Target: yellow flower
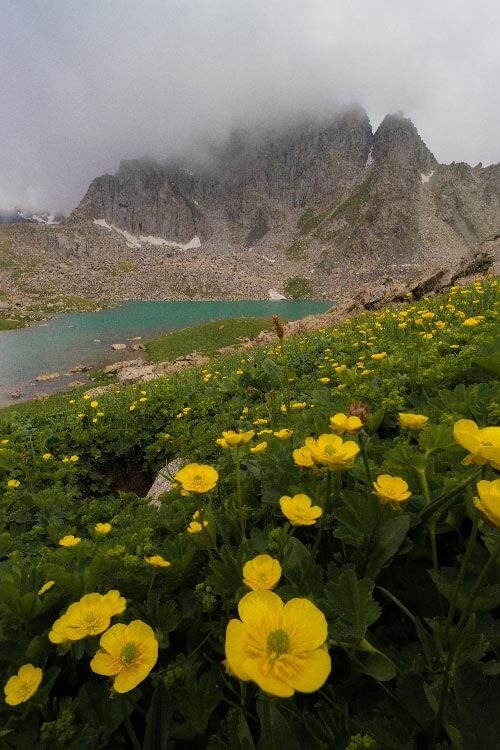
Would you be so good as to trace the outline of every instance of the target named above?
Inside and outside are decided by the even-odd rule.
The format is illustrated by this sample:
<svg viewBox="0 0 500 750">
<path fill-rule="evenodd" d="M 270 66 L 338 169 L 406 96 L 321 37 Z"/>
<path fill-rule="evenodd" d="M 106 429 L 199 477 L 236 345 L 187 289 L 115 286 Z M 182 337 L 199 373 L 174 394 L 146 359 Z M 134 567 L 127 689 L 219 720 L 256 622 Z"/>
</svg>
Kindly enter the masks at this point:
<svg viewBox="0 0 500 750">
<path fill-rule="evenodd" d="M 55 621 L 49 634 L 49 640 L 56 645 L 66 641 L 77 641 L 89 636 L 94 636 L 103 632 L 109 627 L 111 619 L 115 615 L 123 613 L 126 607 L 126 601 L 117 590 L 111 590 L 105 596 L 98 593 L 86 594 L 77 602 L 70 605 L 65 613 Z"/>
<path fill-rule="evenodd" d="M 304 446 L 302 446 L 294 450 L 292 454 L 294 461 L 298 466 L 305 467 L 309 468 L 315 465 L 311 455 L 311 451 Z"/>
<path fill-rule="evenodd" d="M 70 456 L 69 459 L 71 462 L 75 463 L 79 460 L 79 456 L 74 454 Z"/>
<path fill-rule="evenodd" d="M 59 545 L 65 547 L 73 547 L 77 545 L 81 542 L 81 538 L 80 537 L 76 537 L 73 535 L 66 535 L 59 540 Z"/>
<path fill-rule="evenodd" d="M 203 493 L 210 491 L 215 487 L 219 476 L 217 471 L 212 466 L 200 464 L 192 463 L 186 465 L 175 474 L 174 480 L 180 483 L 184 491 L 190 492 Z"/>
<path fill-rule="evenodd" d="M 260 426 L 268 424 L 269 420 L 266 418 L 258 418 L 253 421 L 253 425 Z"/>
<path fill-rule="evenodd" d="M 284 604 L 278 595 L 270 591 L 251 591 L 242 598 L 237 606 L 240 619 L 232 619 L 228 624 L 226 632 L 225 653 L 229 669 L 239 680 L 255 682 L 265 693 L 280 697 L 291 697 L 295 691 L 311 693 L 321 688 L 331 672 L 331 660 L 326 648 L 327 624 L 323 613 L 306 598 L 294 598 Z"/>
<path fill-rule="evenodd" d="M 255 446 L 250 448 L 250 452 L 255 454 L 263 452 L 267 449 L 267 445 L 268 445 L 266 441 L 258 442 Z"/>
<path fill-rule="evenodd" d="M 85 394 L 81 397 L 85 400 L 89 400 L 91 397 L 89 396 L 91 395 Z"/>
<path fill-rule="evenodd" d="M 136 404 L 134 403 L 129 406 L 129 411 L 132 411 L 136 410 Z M 179 416 L 178 414 L 177 416 Z"/>
<path fill-rule="evenodd" d="M 257 590 L 272 589 L 278 582 L 282 574 L 282 570 L 279 561 L 266 554 L 261 554 L 245 563 L 243 567 L 243 580 L 246 586 L 253 590 Z"/>
<path fill-rule="evenodd" d="M 307 403 L 305 402 L 295 402 L 291 404 L 291 408 L 295 410 L 302 410 L 306 408 L 307 407 Z"/>
<path fill-rule="evenodd" d="M 19 480 L 15 479 L 9 479 L 7 482 L 7 487 L 10 488 L 18 488 L 20 485 L 21 484 Z"/>
<path fill-rule="evenodd" d="M 387 353 L 384 351 L 385 352 L 376 353 L 371 355 L 371 359 L 374 360 L 380 360 L 386 357 L 387 357 Z"/>
<path fill-rule="evenodd" d="M 53 457 L 54 456 L 50 453 L 45 453 L 42 455 L 42 459 L 46 461 L 51 460 Z"/>
<path fill-rule="evenodd" d="M 101 647 L 90 662 L 90 667 L 94 673 L 106 676 L 113 677 L 113 687 L 116 692 L 123 693 L 130 691 L 144 680 L 156 663 L 158 656 L 158 643 L 150 626 L 139 620 L 135 620 L 128 624 L 115 624 L 101 636 L 100 643 Z"/>
<path fill-rule="evenodd" d="M 482 480 L 478 482 L 477 487 L 479 498 L 475 497 L 474 502 L 475 507 L 479 510 L 484 521 L 489 524 L 500 529 L 500 478 L 493 481 Z"/>
<path fill-rule="evenodd" d="M 227 444 L 231 447 L 235 447 L 249 443 L 255 435 L 255 431 L 251 430 L 241 432 L 233 430 L 228 431 L 223 431 L 222 435 Z"/>
<path fill-rule="evenodd" d="M 318 518 L 322 515 L 322 511 L 321 507 L 312 505 L 311 498 L 304 494 L 296 494 L 293 498 L 289 496 L 282 496 L 279 501 L 282 513 L 290 522 L 294 526 L 310 526 L 315 524 Z"/>
<path fill-rule="evenodd" d="M 462 462 L 464 465 L 473 464 L 481 466 L 489 461 L 493 468 L 500 470 L 500 427 L 496 426 L 492 427 L 487 427 L 480 429 L 476 423 L 472 420 L 463 419 L 455 422 L 453 433 L 454 439 L 464 448 L 469 451 L 469 455 Z"/>
<path fill-rule="evenodd" d="M 463 321 L 463 325 L 467 327 L 474 327 L 480 324 L 481 321 L 478 318 L 472 317 L 464 320 Z"/>
<path fill-rule="evenodd" d="M 263 429 L 257 432 L 258 437 L 259 436 L 269 434 L 273 434 L 273 431 L 270 429 Z"/>
<path fill-rule="evenodd" d="M 424 427 L 428 421 L 428 417 L 419 414 L 405 413 L 399 413 L 399 425 L 405 428 L 418 430 Z"/>
<path fill-rule="evenodd" d="M 41 669 L 33 666 L 30 662 L 20 667 L 17 675 L 10 677 L 4 687 L 5 701 L 8 705 L 15 706 L 25 702 L 36 693 L 41 682 L 43 674 Z"/>
<path fill-rule="evenodd" d="M 376 480 L 373 484 L 374 489 L 379 501 L 382 505 L 389 503 L 394 510 L 400 510 L 399 503 L 406 501 L 411 495 L 406 481 L 399 477 L 394 477 L 388 474 L 378 475 Z"/>
<path fill-rule="evenodd" d="M 305 446 L 310 450 L 312 458 L 316 464 L 326 465 L 331 470 L 341 470 L 351 468 L 357 455 L 360 451 L 359 445 L 353 441 L 349 441 L 343 442 L 342 438 L 337 435 L 326 434 L 319 436 L 317 440 L 311 437 L 305 438 Z"/>
<path fill-rule="evenodd" d="M 328 377 L 323 377 L 319 379 L 319 383 L 320 382 L 323 384 L 328 384 L 330 382 L 330 378 Z"/>
<path fill-rule="evenodd" d="M 340 374 L 346 371 L 347 370 L 347 366 L 346 364 L 342 364 L 335 367 L 334 370 L 336 374 Z"/>
<path fill-rule="evenodd" d="M 99 406 L 99 402 L 96 400 L 92 400 L 90 404 L 91 408 L 97 408 Z"/>
<path fill-rule="evenodd" d="M 229 449 L 231 447 L 230 446 L 226 441 L 224 438 L 219 438 L 217 439 L 216 440 L 216 444 L 225 449 Z"/>
<path fill-rule="evenodd" d="M 357 416 L 348 416 L 343 413 L 338 413 L 331 417 L 330 418 L 330 426 L 337 434 L 341 435 L 345 433 L 355 433 L 362 429 L 363 425 L 361 419 Z"/>
<path fill-rule="evenodd" d="M 273 433 L 275 437 L 281 440 L 289 440 L 293 434 L 293 430 L 287 428 L 283 428 L 278 431 L 274 431 L 274 433 Z"/>
<path fill-rule="evenodd" d="M 151 566 L 156 568 L 167 567 L 171 566 L 171 563 L 163 558 L 161 555 L 154 555 L 152 556 L 148 556 L 144 557 L 145 562 Z"/>
<path fill-rule="evenodd" d="M 49 590 L 54 586 L 55 582 L 54 580 L 49 580 L 41 586 L 41 588 L 37 591 L 38 595 L 42 595 L 43 594 Z"/>
<path fill-rule="evenodd" d="M 193 520 L 189 524 L 187 528 L 188 533 L 192 534 L 196 534 L 201 533 L 204 529 L 208 527 L 208 521 L 200 518 L 200 513 L 201 512 L 197 511 L 193 514 L 192 518 Z"/>
<path fill-rule="evenodd" d="M 97 523 L 94 528 L 97 533 L 102 535 L 106 535 L 110 532 L 112 528 L 112 524 L 105 522 L 107 523 Z"/>
<path fill-rule="evenodd" d="M 3 439 L 1 440 L 0 441 L 0 445 L 4 446 L 9 444 L 10 440 L 8 439 Z"/>
</svg>

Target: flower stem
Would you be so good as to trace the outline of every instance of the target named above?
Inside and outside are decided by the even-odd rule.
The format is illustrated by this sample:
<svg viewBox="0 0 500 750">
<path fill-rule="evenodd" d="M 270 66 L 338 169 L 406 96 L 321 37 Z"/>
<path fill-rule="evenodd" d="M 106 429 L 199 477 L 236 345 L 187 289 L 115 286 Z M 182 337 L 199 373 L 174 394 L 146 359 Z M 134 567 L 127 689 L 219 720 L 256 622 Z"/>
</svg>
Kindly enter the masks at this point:
<svg viewBox="0 0 500 750">
<path fill-rule="evenodd" d="M 141 747 L 131 723 L 129 716 L 126 716 L 124 720 L 124 725 L 132 747 L 135 750 L 141 750 Z"/>
<path fill-rule="evenodd" d="M 368 438 L 361 431 L 360 436 L 360 443 L 361 453 L 365 471 L 367 477 L 368 483 L 367 493 L 370 493 L 372 486 L 372 477 L 371 472 L 369 466 L 368 459 L 366 451 L 366 445 Z"/>
<path fill-rule="evenodd" d="M 322 514 L 320 519 L 320 523 L 316 537 L 307 562 L 303 570 L 299 583 L 299 588 L 301 587 L 308 573 L 310 568 L 313 563 L 317 553 L 326 524 L 326 513 L 329 499 L 331 494 L 332 474 L 331 470 L 327 470 L 325 485 L 325 490 L 322 505 L 321 504 Z"/>
<path fill-rule="evenodd" d="M 263 750 L 275 750 L 275 745 L 271 725 L 271 698 L 265 694 L 263 703 L 262 724 Z"/>
<path fill-rule="evenodd" d="M 436 539 L 436 519 L 434 515 L 430 517 L 428 524 L 431 542 L 431 551 L 433 568 L 436 572 L 438 569 L 438 561 Z M 430 505 L 431 498 L 425 469 L 416 469 L 416 470 L 422 490 L 426 507 Z"/>
<path fill-rule="evenodd" d="M 472 611 L 475 601 L 481 589 L 484 582 L 500 556 L 500 541 L 499 539 L 495 552 L 489 558 L 477 580 L 469 596 L 460 618 L 457 624 L 454 638 L 449 651 L 442 683 L 439 703 L 434 725 L 434 730 L 430 750 L 434 750 L 437 744 L 448 696 L 448 692 L 451 670 L 458 646 L 460 642 L 460 637 Z"/>
<path fill-rule="evenodd" d="M 446 643 L 446 641 L 456 608 L 457 600 L 465 578 L 466 573 L 471 557 L 475 542 L 477 537 L 479 518 L 479 513 L 475 510 L 473 519 L 473 523 L 470 535 L 460 570 L 453 590 L 443 636 L 443 643 Z"/>
<path fill-rule="evenodd" d="M 239 518 L 240 522 L 241 532 L 243 543 L 246 539 L 246 535 L 245 520 L 243 510 L 242 495 L 241 480 L 240 451 L 240 447 L 238 444 L 235 448 L 236 483 L 236 494 Z"/>
</svg>

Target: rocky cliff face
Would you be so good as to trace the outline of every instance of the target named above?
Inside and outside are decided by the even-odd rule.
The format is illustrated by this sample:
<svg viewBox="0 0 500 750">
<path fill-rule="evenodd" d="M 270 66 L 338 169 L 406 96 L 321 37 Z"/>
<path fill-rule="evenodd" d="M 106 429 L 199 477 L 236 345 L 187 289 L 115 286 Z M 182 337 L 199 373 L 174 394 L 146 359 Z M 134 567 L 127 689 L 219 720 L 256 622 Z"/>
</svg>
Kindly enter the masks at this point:
<svg viewBox="0 0 500 750">
<path fill-rule="evenodd" d="M 188 162 L 162 165 L 145 160 L 123 162 L 116 174 L 96 178 L 70 220 L 70 224 L 99 220 L 138 237 L 152 236 L 183 245 L 197 235 L 208 252 L 222 253 L 256 247 L 265 252 L 306 259 L 326 271 L 348 263 L 354 269 L 415 267 L 430 260 L 450 262 L 481 241 L 500 231 L 500 165 L 484 168 L 461 164 L 439 165 L 411 122 L 400 114 L 387 116 L 374 134 L 365 111 L 355 107 L 327 123 L 305 123 L 280 131 L 234 132 L 225 145 L 209 150 L 202 165 Z"/>
</svg>

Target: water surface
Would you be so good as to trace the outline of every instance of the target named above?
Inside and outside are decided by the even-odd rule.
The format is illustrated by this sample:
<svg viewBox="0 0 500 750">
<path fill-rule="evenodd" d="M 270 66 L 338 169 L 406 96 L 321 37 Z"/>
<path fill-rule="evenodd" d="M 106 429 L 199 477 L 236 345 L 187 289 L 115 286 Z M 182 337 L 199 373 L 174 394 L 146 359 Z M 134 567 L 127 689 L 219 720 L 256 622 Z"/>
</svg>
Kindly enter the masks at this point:
<svg viewBox="0 0 500 750">
<path fill-rule="evenodd" d="M 13 403 L 8 392 L 17 388 L 28 398 L 39 392 L 53 392 L 62 388 L 71 380 L 85 380 L 80 374 L 63 376 L 71 367 L 80 364 L 96 367 L 121 359 L 134 358 L 141 355 L 131 351 L 117 352 L 111 349 L 111 343 L 127 343 L 130 349 L 130 339 L 139 336 L 145 341 L 167 332 L 220 319 L 247 317 L 269 317 L 274 313 L 287 320 L 299 319 L 306 315 L 326 311 L 332 302 L 303 300 L 298 301 L 195 301 L 129 302 L 114 308 L 92 313 L 75 313 L 59 315 L 46 322 L 35 324 L 29 328 L 0 332 L 0 403 Z M 59 371 L 63 377 L 57 380 L 44 383 L 34 383 L 36 375 Z"/>
</svg>

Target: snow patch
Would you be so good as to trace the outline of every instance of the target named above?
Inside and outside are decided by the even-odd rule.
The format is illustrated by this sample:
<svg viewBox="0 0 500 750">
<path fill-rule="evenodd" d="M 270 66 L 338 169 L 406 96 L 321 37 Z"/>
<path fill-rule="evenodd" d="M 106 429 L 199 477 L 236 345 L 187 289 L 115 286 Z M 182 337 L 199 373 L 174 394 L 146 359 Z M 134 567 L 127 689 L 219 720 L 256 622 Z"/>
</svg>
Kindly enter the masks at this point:
<svg viewBox="0 0 500 750">
<path fill-rule="evenodd" d="M 370 147 L 370 148 L 366 162 L 365 167 L 366 168 L 370 166 L 373 162 L 373 158 L 372 154 L 373 150 L 373 147 Z"/>
<path fill-rule="evenodd" d="M 270 258 L 264 255 L 261 255 L 260 258 L 270 263 L 270 264 L 274 264 L 276 261 L 276 259 Z"/>
<path fill-rule="evenodd" d="M 176 241 L 172 241 L 151 235 L 141 235 L 138 237 L 109 223 L 104 219 L 94 219 L 93 223 L 96 225 L 117 233 L 125 238 L 127 246 L 132 249 L 140 249 L 143 244 L 157 246 L 165 246 L 180 249 L 189 250 L 201 247 L 201 239 L 196 235 L 187 243 L 183 244 Z"/>
<path fill-rule="evenodd" d="M 287 298 L 276 290 L 274 289 L 270 289 L 268 290 L 269 298 L 270 300 L 277 301 L 282 300 L 286 300 Z"/>
<path fill-rule="evenodd" d="M 424 184 L 429 182 L 432 177 L 434 173 L 434 170 L 433 170 L 427 175 L 421 173 L 421 182 Z"/>
</svg>

